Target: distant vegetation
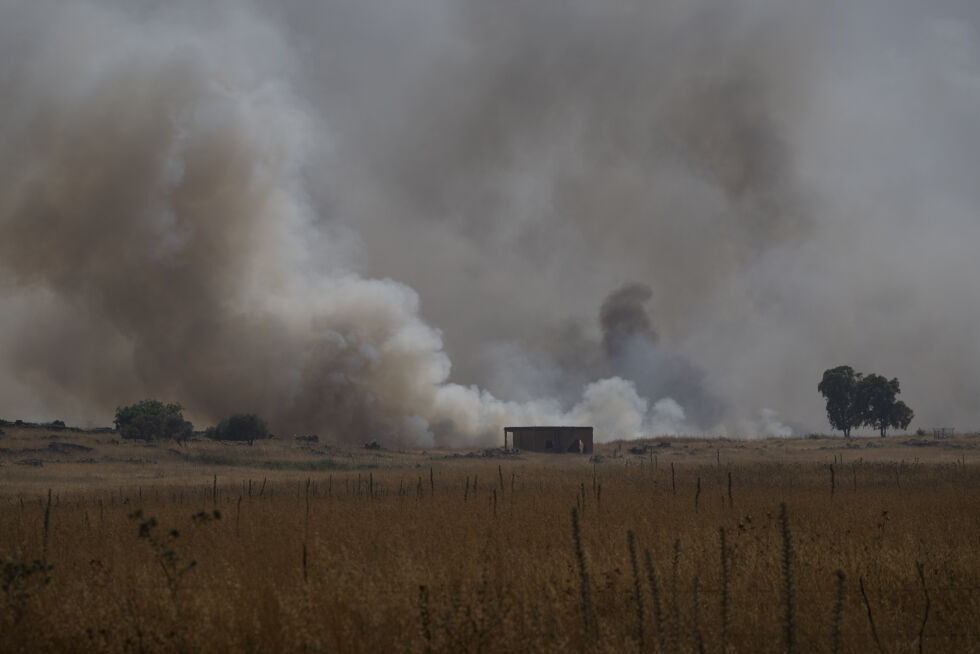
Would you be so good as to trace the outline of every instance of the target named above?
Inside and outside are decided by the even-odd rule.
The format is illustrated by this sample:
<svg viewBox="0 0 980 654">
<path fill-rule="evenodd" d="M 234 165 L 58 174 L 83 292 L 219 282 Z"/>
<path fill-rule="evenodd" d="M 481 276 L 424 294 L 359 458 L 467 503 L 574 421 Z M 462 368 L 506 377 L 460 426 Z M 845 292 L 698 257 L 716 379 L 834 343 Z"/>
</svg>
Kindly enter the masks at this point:
<svg viewBox="0 0 980 654">
<path fill-rule="evenodd" d="M 223 420 L 215 427 L 210 427 L 205 431 L 205 436 L 214 440 L 247 442 L 250 446 L 256 440 L 270 438 L 267 422 L 254 414 L 246 413 L 238 413 Z"/>
<path fill-rule="evenodd" d="M 193 428 L 192 424 L 183 418 L 181 405 L 175 403 L 165 404 L 155 399 L 146 399 L 129 406 L 117 408 L 114 421 L 116 429 L 123 438 L 150 441 L 166 439 L 186 440 L 192 434 Z"/>
<path fill-rule="evenodd" d="M 115 424 L 116 429 L 123 438 L 150 441 L 174 439 L 179 443 L 190 438 L 193 433 L 193 424 L 183 418 L 181 406 L 176 403 L 166 404 L 154 399 L 146 399 L 134 404 L 116 409 Z M 218 425 L 207 428 L 204 434 L 207 438 L 222 441 L 246 442 L 251 446 L 255 440 L 271 438 L 268 426 L 265 420 L 252 413 L 237 413 L 220 421 Z"/>
<path fill-rule="evenodd" d="M 879 431 L 881 437 L 885 437 L 888 427 L 905 430 L 915 415 L 912 409 L 895 397 L 901 392 L 897 377 L 889 380 L 880 375 L 855 372 L 852 367 L 845 365 L 826 370 L 817 389 L 825 397 L 828 420 L 833 428 L 842 431 L 845 437 L 849 437 L 853 428 L 867 425 Z"/>
</svg>

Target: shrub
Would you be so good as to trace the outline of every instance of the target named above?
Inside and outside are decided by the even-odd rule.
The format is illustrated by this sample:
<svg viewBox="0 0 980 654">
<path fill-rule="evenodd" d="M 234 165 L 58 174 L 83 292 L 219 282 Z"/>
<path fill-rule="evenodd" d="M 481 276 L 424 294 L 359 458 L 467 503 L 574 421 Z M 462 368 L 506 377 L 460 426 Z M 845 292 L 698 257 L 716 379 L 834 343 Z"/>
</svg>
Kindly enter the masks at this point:
<svg viewBox="0 0 980 654">
<path fill-rule="evenodd" d="M 248 442 L 251 446 L 253 441 L 270 437 L 267 423 L 256 415 L 241 413 L 230 416 L 223 420 L 215 427 L 209 427 L 204 434 L 208 437 L 216 440 Z"/>
<path fill-rule="evenodd" d="M 189 437 L 193 429 L 192 424 L 183 418 L 181 405 L 174 403 L 164 405 L 159 400 L 147 399 L 135 404 L 117 409 L 114 422 L 116 429 L 123 438 L 149 441 L 158 439 L 175 438 L 179 442 Z"/>
</svg>

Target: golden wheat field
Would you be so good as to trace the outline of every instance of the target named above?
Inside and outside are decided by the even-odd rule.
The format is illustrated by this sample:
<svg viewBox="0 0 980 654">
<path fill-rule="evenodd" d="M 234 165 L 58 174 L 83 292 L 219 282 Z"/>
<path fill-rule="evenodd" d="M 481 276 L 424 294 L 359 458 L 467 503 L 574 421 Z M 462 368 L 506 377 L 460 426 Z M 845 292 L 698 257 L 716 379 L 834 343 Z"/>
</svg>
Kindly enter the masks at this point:
<svg viewBox="0 0 980 654">
<path fill-rule="evenodd" d="M 0 553 L 4 562 L 1 651 L 203 652 L 339 651 L 344 652 L 645 652 L 980 652 L 980 469 L 975 458 L 980 438 L 963 436 L 936 444 L 903 437 L 847 443 L 835 438 L 753 442 L 669 440 L 599 446 L 597 462 L 585 456 L 438 451 L 377 451 L 297 442 L 257 443 L 254 448 L 194 442 L 183 448 L 117 442 L 114 435 L 7 428 L 0 438 Z"/>
</svg>

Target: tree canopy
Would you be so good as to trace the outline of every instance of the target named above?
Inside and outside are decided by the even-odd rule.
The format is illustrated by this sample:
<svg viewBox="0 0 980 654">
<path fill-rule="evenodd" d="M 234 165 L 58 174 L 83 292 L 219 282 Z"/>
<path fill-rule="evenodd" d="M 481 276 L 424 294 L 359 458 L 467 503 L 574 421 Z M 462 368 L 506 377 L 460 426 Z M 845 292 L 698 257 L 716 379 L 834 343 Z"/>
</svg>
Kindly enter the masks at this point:
<svg viewBox="0 0 980 654">
<path fill-rule="evenodd" d="M 267 422 L 254 414 L 239 413 L 222 420 L 217 426 L 208 428 L 204 434 L 208 437 L 216 440 L 235 441 L 245 441 L 251 445 L 253 441 L 270 437 Z"/>
<path fill-rule="evenodd" d="M 862 419 L 862 414 L 857 394 L 857 387 L 862 375 L 854 371 L 852 367 L 845 365 L 830 369 L 825 371 L 821 381 L 818 385 L 818 390 L 826 399 L 826 407 L 828 419 L 833 428 L 842 431 L 845 438 L 849 437 L 853 427 L 860 426 Z"/>
<path fill-rule="evenodd" d="M 914 416 L 912 409 L 895 397 L 901 392 L 898 378 L 889 379 L 877 374 L 866 375 L 854 371 L 850 366 L 839 366 L 825 371 L 817 390 L 825 397 L 828 419 L 832 427 L 842 431 L 845 438 L 849 437 L 852 429 L 863 425 L 873 427 L 885 438 L 888 427 L 905 430 Z"/>
<path fill-rule="evenodd" d="M 857 386 L 858 395 L 864 413 L 863 424 L 877 429 L 882 437 L 886 437 L 886 432 L 889 427 L 906 429 L 914 415 L 911 409 L 903 402 L 895 400 L 900 391 L 899 381 L 895 378 L 890 380 L 874 373 L 861 379 Z"/>
<path fill-rule="evenodd" d="M 181 405 L 175 403 L 165 404 L 155 399 L 146 399 L 128 406 L 117 408 L 114 421 L 116 429 L 122 437 L 128 439 L 151 440 L 175 438 L 179 441 L 189 437 L 193 429 L 192 424 L 183 418 Z"/>
</svg>

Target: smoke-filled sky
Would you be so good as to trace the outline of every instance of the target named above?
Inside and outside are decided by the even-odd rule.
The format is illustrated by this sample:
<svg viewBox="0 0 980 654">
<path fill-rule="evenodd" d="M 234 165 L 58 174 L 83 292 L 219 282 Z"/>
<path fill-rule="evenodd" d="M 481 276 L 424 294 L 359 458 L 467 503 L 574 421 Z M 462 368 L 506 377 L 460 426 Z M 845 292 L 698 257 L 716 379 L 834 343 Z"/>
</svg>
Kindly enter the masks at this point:
<svg viewBox="0 0 980 654">
<path fill-rule="evenodd" d="M 595 424 L 599 440 L 676 433 L 753 437 L 829 430 L 816 385 L 825 369 L 842 364 L 899 379 L 918 426 L 980 426 L 980 6 L 971 1 L 650 0 L 489 2 L 475 0 L 190 2 L 0 0 L 0 416 L 107 425 L 116 407 L 147 397 L 180 402 L 199 428 L 239 410 L 263 414 L 277 433 L 318 433 L 352 443 L 370 440 L 421 446 L 497 443 L 504 424 Z"/>
</svg>

